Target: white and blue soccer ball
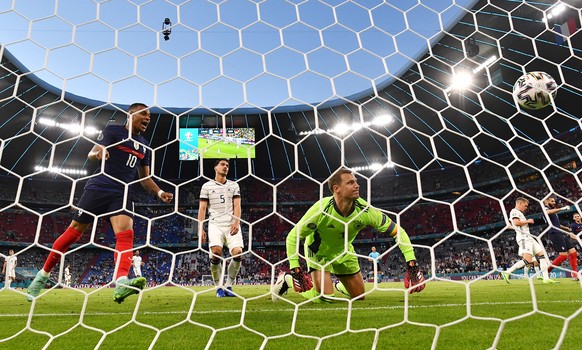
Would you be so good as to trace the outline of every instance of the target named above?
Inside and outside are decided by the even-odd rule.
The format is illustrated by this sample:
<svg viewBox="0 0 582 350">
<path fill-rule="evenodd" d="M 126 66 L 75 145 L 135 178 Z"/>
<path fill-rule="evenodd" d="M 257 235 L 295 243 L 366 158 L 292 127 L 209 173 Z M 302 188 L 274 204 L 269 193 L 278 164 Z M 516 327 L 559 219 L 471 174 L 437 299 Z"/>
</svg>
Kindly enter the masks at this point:
<svg viewBox="0 0 582 350">
<path fill-rule="evenodd" d="M 540 71 L 535 71 L 524 74 L 516 81 L 513 88 L 513 95 L 515 100 L 521 107 L 532 110 L 538 110 L 546 107 L 553 102 L 557 92 L 557 84 L 551 75 Z"/>
</svg>

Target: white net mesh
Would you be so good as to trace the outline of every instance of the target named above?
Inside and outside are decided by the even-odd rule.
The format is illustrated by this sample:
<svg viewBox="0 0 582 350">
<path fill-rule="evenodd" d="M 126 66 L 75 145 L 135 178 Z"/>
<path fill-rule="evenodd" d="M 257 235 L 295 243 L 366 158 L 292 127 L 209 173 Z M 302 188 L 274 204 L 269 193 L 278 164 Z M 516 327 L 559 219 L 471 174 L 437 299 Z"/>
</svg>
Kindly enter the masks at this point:
<svg viewBox="0 0 582 350">
<path fill-rule="evenodd" d="M 541 201 L 553 194 L 565 209 L 559 216 L 565 226 L 580 209 L 580 104 L 582 100 L 581 1 L 431 1 L 386 3 L 371 1 L 56 1 L 43 3 L 17 0 L 0 2 L 0 172 L 0 248 L 3 258 L 14 248 L 18 259 L 15 281 L 0 290 L 0 347 L 65 348 L 109 348 L 115 346 L 162 349 L 185 345 L 189 348 L 349 348 L 360 346 L 374 348 L 521 347 L 525 343 L 542 348 L 575 348 L 580 341 L 581 284 L 571 281 L 572 260 L 566 260 L 550 274 L 560 285 L 547 285 L 515 272 L 509 286 L 499 280 L 498 269 L 506 269 L 519 259 L 513 231 L 508 228 L 508 214 L 518 196 L 529 198 L 533 232 L 539 236 L 551 261 L 560 251 L 549 242 L 550 231 Z M 311 204 L 329 193 L 325 180 L 342 165 L 357 170 L 363 198 L 385 211 L 408 232 L 429 285 L 421 294 L 407 295 L 401 283 L 404 259 L 392 240 L 370 228 L 362 231 L 354 243 L 367 287 L 366 301 L 349 301 L 336 292 L 335 304 L 314 304 L 291 292 L 275 305 L 270 299 L 270 289 L 279 271 L 286 269 L 285 236 Z M 115 236 L 105 219 L 99 219 L 65 255 L 50 277 L 46 292 L 31 304 L 25 301 L 25 288 L 43 263 L 55 239 L 70 223 L 70 213 L 97 164 L 85 160 L 100 129 L 125 122 L 125 105 L 138 101 L 152 106 L 152 120 L 145 135 L 151 145 L 153 178 L 161 188 L 176 195 L 169 206 L 135 188 L 135 247 L 146 262 L 141 271 L 148 281 L 147 289 L 118 306 L 111 301 Z M 245 245 L 234 298 L 216 299 L 209 266 L 208 249 L 198 237 L 197 208 L 201 184 L 213 177 L 212 161 L 178 161 L 180 131 L 185 128 L 255 129 L 254 159 L 232 159 L 229 176 L 240 184 L 243 202 L 242 226 Z M 513 84 L 524 72 L 545 71 L 556 80 L 559 89 L 552 105 L 540 110 L 519 110 L 512 96 Z M 72 288 L 63 288 L 65 266 L 70 265 Z M 381 254 L 376 264 L 367 257 L 373 245 Z M 233 259 L 224 254 L 223 272 Z M 457 79 L 464 75 L 470 81 L 463 87 Z"/>
</svg>

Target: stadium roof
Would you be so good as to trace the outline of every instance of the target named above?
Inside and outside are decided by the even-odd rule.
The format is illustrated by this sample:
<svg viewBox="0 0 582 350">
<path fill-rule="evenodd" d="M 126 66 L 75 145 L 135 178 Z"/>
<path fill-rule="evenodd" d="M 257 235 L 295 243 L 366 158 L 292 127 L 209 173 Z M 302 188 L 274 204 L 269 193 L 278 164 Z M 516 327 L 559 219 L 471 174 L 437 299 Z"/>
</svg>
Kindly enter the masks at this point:
<svg viewBox="0 0 582 350">
<path fill-rule="evenodd" d="M 573 17 L 576 29 L 580 27 L 582 1 L 565 1 L 565 11 L 551 19 L 543 21 L 556 5 L 554 1 L 526 2 L 506 1 L 480 1 L 424 56 L 392 84 L 375 93 L 331 107 L 308 106 L 302 111 L 264 111 L 248 114 L 200 108 L 192 111 L 167 111 L 162 108 L 156 109 L 146 137 L 150 139 L 156 155 L 155 175 L 169 179 L 188 179 L 200 175 L 198 161 L 178 161 L 178 142 L 175 138 L 177 127 L 255 127 L 257 134 L 256 159 L 234 161 L 234 176 L 239 178 L 251 173 L 260 178 L 284 178 L 291 175 L 325 178 L 341 165 L 356 167 L 378 163 L 395 165 L 385 171 L 397 174 L 420 170 L 472 164 L 506 154 L 527 146 L 547 148 L 551 138 L 572 132 L 562 148 L 573 152 L 580 140 L 579 107 L 582 97 L 582 33 L 579 29 L 568 36 L 557 35 L 556 28 Z M 22 176 L 33 174 L 35 165 L 48 166 L 54 149 L 53 166 L 92 169 L 95 165 L 87 163 L 85 156 L 91 147 L 90 136 L 81 137 L 68 131 L 38 123 L 41 117 L 63 124 L 84 120 L 85 125 L 100 129 L 109 123 L 124 122 L 123 106 L 91 105 L 51 93 L 22 73 L 5 49 L 2 56 L 0 87 L 0 137 L 3 141 L 0 165 L 5 173 Z M 514 81 L 526 71 L 545 71 L 557 79 L 559 89 L 554 106 L 538 111 L 519 111 L 512 98 L 511 91 Z M 493 55 L 497 57 L 486 68 L 473 73 L 474 83 L 463 91 L 448 90 L 452 76 L 462 71 L 473 72 Z M 325 133 L 303 133 L 336 128 L 339 123 L 353 127 L 347 134 Z M 469 58 L 468 49 L 472 43 L 479 47 L 479 54 Z M 372 124 L 376 118 L 387 116 L 392 120 L 386 124 Z"/>
</svg>

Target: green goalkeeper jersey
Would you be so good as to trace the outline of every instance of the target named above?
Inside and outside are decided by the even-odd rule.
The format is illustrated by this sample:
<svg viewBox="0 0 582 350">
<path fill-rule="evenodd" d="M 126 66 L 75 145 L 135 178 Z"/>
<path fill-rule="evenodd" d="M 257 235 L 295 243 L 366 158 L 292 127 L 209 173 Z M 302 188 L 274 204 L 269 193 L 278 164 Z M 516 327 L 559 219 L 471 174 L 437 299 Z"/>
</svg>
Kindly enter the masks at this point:
<svg viewBox="0 0 582 350">
<path fill-rule="evenodd" d="M 407 233 L 395 223 L 385 214 L 368 204 L 365 200 L 358 198 L 355 202 L 351 213 L 344 217 L 337 211 L 333 195 L 321 199 L 310 208 L 287 236 L 286 243 L 287 255 L 289 259 L 290 268 L 299 267 L 298 240 L 305 240 L 306 254 L 312 256 L 326 257 L 328 261 L 334 259 L 347 251 L 354 251 L 352 243 L 363 228 L 370 226 L 381 232 L 385 232 L 392 237 L 396 236 L 397 243 L 404 256 L 406 261 L 415 260 L 414 251 Z"/>
</svg>

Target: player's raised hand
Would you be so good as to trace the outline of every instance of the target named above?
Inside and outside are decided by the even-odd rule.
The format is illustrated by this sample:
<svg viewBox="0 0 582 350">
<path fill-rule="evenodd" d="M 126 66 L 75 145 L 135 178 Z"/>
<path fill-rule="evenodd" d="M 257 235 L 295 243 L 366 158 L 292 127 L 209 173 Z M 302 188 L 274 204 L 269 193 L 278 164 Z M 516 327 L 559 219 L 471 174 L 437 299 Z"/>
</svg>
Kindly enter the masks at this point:
<svg viewBox="0 0 582 350">
<path fill-rule="evenodd" d="M 109 154 L 108 150 L 104 147 L 100 145 L 95 145 L 92 149 L 89 154 L 89 158 L 100 161 L 100 160 L 104 158 L 105 160 L 109 159 Z"/>
<path fill-rule="evenodd" d="M 301 268 L 295 268 L 291 270 L 291 274 L 293 281 L 293 287 L 296 292 L 301 293 L 312 289 L 313 285 L 310 276 L 302 271 Z"/>
<path fill-rule="evenodd" d="M 417 264 L 415 260 L 407 261 L 406 272 L 404 278 L 404 285 L 406 289 L 411 288 L 410 291 L 411 294 L 416 292 L 417 293 L 422 291 L 426 286 L 424 277 L 421 270 Z"/>
</svg>

